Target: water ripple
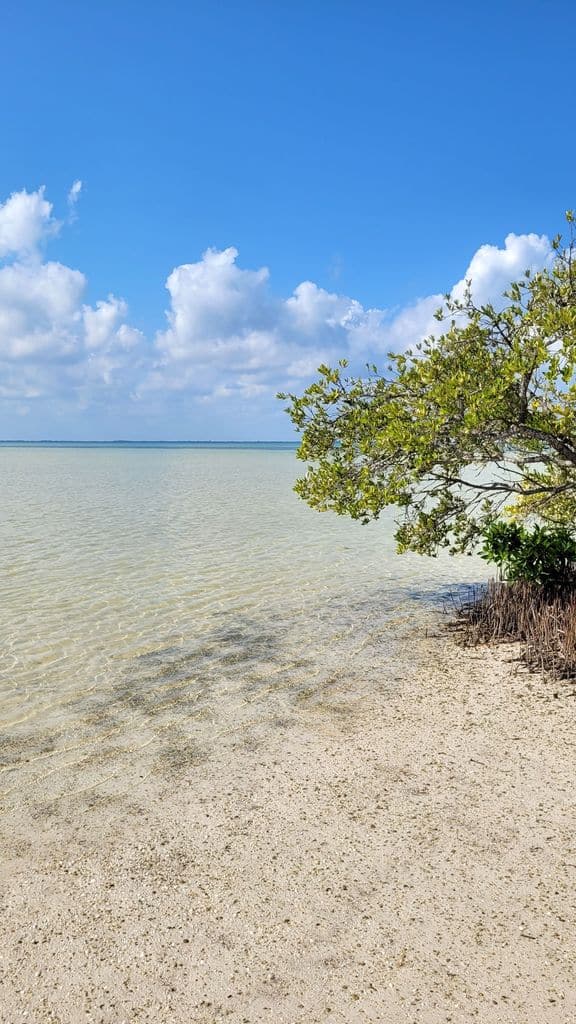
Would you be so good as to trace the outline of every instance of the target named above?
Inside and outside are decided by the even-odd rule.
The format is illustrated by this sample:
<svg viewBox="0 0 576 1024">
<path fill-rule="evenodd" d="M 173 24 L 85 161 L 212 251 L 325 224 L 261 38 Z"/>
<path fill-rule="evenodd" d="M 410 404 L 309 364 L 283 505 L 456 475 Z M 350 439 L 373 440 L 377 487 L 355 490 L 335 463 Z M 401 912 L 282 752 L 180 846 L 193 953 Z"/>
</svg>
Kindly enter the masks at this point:
<svg viewBox="0 0 576 1024">
<path fill-rule="evenodd" d="M 336 714 L 347 702 L 391 683 L 409 662 L 414 622 L 430 615 L 433 599 L 454 582 L 475 580 L 484 568 L 471 561 L 395 556 L 390 519 L 367 527 L 308 510 L 291 492 L 298 465 L 292 452 L 177 450 L 173 451 L 39 449 L 1 449 L 0 542 L 3 596 L 0 605 L 0 798 L 5 808 L 138 781 L 152 771 L 175 776 L 208 759 L 215 743 L 247 741 L 255 727 L 285 728 L 295 715 Z"/>
</svg>

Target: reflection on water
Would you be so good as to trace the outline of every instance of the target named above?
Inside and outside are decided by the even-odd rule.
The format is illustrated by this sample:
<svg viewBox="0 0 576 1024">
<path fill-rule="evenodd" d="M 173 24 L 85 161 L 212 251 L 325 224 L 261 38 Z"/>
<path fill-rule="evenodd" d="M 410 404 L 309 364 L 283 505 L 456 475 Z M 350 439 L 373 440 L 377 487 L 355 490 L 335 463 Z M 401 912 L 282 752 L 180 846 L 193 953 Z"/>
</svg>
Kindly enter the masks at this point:
<svg viewBox="0 0 576 1024">
<path fill-rule="evenodd" d="M 485 568 L 475 560 L 395 556 L 389 519 L 366 527 L 336 517 L 311 512 L 291 492 L 299 464 L 290 451 L 6 449 L 1 449 L 0 538 L 3 595 L 0 610 L 0 798 L 5 808 L 87 792 L 112 791 L 119 779 L 134 786 L 151 772 L 176 777 L 209 758 L 215 744 L 254 742 L 257 727 L 286 728 L 297 716 L 340 715 L 350 703 L 391 685 L 411 665 L 415 621 L 423 622 L 451 585 L 483 577 Z"/>
</svg>

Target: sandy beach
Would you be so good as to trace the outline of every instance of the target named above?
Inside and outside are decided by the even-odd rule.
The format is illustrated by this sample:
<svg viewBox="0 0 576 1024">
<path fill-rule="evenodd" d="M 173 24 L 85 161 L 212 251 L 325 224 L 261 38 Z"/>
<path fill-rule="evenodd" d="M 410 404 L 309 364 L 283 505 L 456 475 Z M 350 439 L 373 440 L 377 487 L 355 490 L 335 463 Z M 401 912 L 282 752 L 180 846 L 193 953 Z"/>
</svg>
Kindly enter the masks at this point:
<svg viewBox="0 0 576 1024">
<path fill-rule="evenodd" d="M 366 1022 L 433 1024 L 477 1020 L 483 1024 L 564 1024 L 576 1018 L 576 851 L 573 779 L 575 746 L 573 685 L 544 683 L 520 670 L 512 649 L 461 651 L 448 636 L 422 638 L 414 673 L 366 699 L 317 703 L 267 727 L 246 727 L 221 752 L 174 770 L 173 780 L 144 779 L 139 789 L 105 798 L 93 793 L 50 807 L 36 807 L 26 823 L 3 819 L 1 894 L 1 1022 L 133 1024 L 146 1021 L 162 1024 Z"/>
</svg>

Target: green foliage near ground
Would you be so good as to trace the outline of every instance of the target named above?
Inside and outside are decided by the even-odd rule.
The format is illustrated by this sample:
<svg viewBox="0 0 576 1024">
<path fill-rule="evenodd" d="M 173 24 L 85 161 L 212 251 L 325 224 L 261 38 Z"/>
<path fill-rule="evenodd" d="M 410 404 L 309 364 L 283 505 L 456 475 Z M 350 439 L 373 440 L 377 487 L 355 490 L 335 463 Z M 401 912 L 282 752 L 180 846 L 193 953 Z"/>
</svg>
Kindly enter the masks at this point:
<svg viewBox="0 0 576 1024">
<path fill-rule="evenodd" d="M 565 527 L 548 528 L 536 524 L 531 531 L 519 523 L 499 521 L 492 524 L 486 529 L 480 554 L 486 560 L 497 565 L 504 579 L 510 581 L 525 581 L 556 589 L 574 581 L 574 569 L 576 562 L 576 540 Z"/>
<path fill-rule="evenodd" d="M 502 308 L 475 304 L 470 286 L 461 300 L 448 295 L 437 317 L 444 329 L 406 352 L 388 355 L 384 374 L 372 366 L 363 377 L 347 376 L 347 362 L 319 368 L 319 378 L 300 395 L 280 395 L 288 404 L 288 412 L 301 437 L 298 455 L 309 466 L 295 489 L 315 509 L 335 511 L 365 522 L 377 517 L 387 505 L 398 510 L 396 538 L 399 549 L 433 554 L 443 546 L 456 553 L 473 550 L 482 534 L 502 512 L 518 521 L 528 518 L 550 525 L 568 527 L 576 519 L 576 271 L 572 212 L 567 214 L 571 239 L 554 238 L 551 264 L 539 273 L 527 273 L 507 290 Z"/>
</svg>

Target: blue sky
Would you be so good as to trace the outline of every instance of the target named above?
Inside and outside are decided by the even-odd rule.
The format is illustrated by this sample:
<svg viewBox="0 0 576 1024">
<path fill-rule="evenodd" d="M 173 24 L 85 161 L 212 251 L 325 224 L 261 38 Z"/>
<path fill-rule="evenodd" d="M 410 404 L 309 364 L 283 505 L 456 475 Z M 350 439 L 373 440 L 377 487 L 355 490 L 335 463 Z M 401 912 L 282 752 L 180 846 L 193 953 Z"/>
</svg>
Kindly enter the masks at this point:
<svg viewBox="0 0 576 1024">
<path fill-rule="evenodd" d="M 400 347 L 429 329 L 436 298 L 474 270 L 481 293 L 493 298 L 511 276 L 548 258 L 547 236 L 562 228 L 562 211 L 576 204 L 572 45 L 576 8 L 569 2 L 391 3 L 347 0 L 135 3 L 125 0 L 77 5 L 6 0 L 4 7 L 1 83 L 0 240 L 0 436 L 28 438 L 285 438 L 292 430 L 273 395 L 279 387 L 302 390 L 321 358 L 380 359 L 388 347 Z M 71 203 L 66 198 L 74 181 L 82 181 Z"/>
</svg>

